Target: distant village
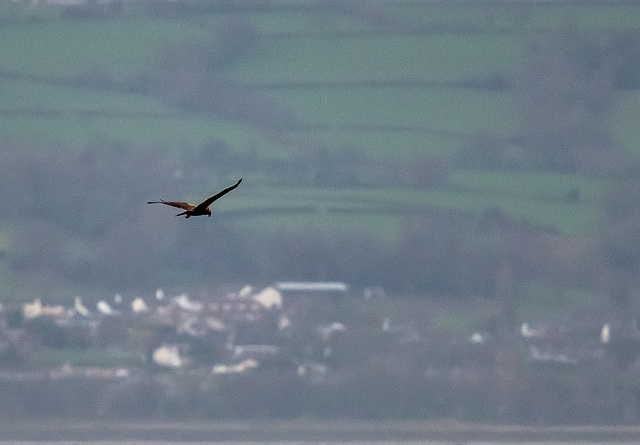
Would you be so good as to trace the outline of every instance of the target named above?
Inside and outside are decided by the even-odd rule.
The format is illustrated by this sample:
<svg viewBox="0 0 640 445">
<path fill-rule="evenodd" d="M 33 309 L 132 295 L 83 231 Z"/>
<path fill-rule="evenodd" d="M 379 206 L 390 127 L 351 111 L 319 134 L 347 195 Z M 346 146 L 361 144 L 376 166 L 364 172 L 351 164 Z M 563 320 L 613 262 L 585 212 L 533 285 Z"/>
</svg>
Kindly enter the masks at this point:
<svg viewBox="0 0 640 445">
<path fill-rule="evenodd" d="M 49 305 L 39 299 L 21 306 L 0 308 L 0 382 L 58 382 L 65 379 L 81 379 L 124 387 L 140 381 L 140 376 L 156 381 L 159 375 L 213 382 L 220 378 L 249 389 L 252 381 L 300 392 L 283 396 L 301 399 L 295 405 L 303 411 L 320 409 L 306 406 L 310 401 L 308 390 L 326 397 L 355 398 L 349 401 L 322 400 L 344 414 L 365 417 L 379 415 L 370 408 L 382 398 L 384 411 L 400 417 L 445 415 L 468 418 L 501 416 L 505 407 L 515 404 L 513 414 L 548 422 L 575 422 L 600 415 L 598 405 L 575 405 L 579 397 L 589 401 L 606 388 L 610 395 L 606 409 L 621 409 L 631 421 L 637 420 L 640 409 L 640 340 L 616 337 L 613 328 L 593 314 L 561 324 L 521 324 L 508 339 L 500 338 L 489 326 L 470 335 L 436 327 L 428 316 L 416 309 L 414 317 L 398 319 L 378 309 L 391 301 L 379 287 L 354 292 L 349 285 L 339 282 L 279 282 L 258 290 L 249 285 L 223 295 L 192 297 L 186 294 L 167 295 L 161 288 L 147 298 L 138 297 L 127 300 L 120 294 L 91 306 L 76 297 L 73 306 Z M 44 349 L 51 355 L 92 351 L 94 362 L 48 364 L 40 358 Z M 619 405 L 615 393 L 623 374 L 631 399 Z"/>
<path fill-rule="evenodd" d="M 152 332 L 137 351 L 136 361 L 141 365 L 150 365 L 170 369 L 179 369 L 213 365 L 211 369 L 212 373 L 240 373 L 259 366 L 260 362 L 279 355 L 282 341 L 294 318 L 307 318 L 312 306 L 324 303 L 332 305 L 350 293 L 349 285 L 337 282 L 310 283 L 300 282 L 280 282 L 259 291 L 248 285 L 219 297 L 191 298 L 185 293 L 169 297 L 159 288 L 152 298 L 136 297 L 126 302 L 121 294 L 115 294 L 113 301 L 100 300 L 94 307 L 87 307 L 80 297 L 75 297 L 73 306 L 47 305 L 40 298 L 13 309 L 0 307 L 0 359 L 10 368 L 10 358 L 18 368 L 28 369 L 30 355 L 39 347 L 58 349 L 89 349 L 129 348 L 132 344 L 125 337 L 137 335 L 134 331 Z M 333 331 L 342 332 L 347 329 L 342 323 L 335 322 L 314 327 L 320 337 L 327 339 Z M 382 294 L 380 289 L 367 289 L 366 296 Z M 126 370 L 118 370 L 116 374 L 122 376 L 129 374 Z"/>
</svg>

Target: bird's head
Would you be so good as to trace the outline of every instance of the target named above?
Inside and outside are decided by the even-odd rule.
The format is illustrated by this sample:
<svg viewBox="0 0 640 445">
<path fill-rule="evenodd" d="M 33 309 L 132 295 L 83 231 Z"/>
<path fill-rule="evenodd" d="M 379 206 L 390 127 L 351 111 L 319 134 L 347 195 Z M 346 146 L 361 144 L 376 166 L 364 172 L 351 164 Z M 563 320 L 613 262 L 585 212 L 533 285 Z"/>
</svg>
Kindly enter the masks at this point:
<svg viewBox="0 0 640 445">
<path fill-rule="evenodd" d="M 211 211 L 208 207 L 206 210 L 206 212 L 209 218 L 211 215 Z"/>
</svg>

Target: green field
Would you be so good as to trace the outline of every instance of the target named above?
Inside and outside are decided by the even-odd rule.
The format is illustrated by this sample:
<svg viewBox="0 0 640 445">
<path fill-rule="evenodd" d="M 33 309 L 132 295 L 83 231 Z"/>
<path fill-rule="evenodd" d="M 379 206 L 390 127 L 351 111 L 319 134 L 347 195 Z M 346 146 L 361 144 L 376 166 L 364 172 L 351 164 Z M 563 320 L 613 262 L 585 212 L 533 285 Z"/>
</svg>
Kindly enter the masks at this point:
<svg viewBox="0 0 640 445">
<path fill-rule="evenodd" d="M 213 137 L 223 140 L 240 152 L 255 146 L 268 156 L 285 157 L 303 141 L 335 148 L 357 146 L 373 158 L 406 157 L 419 152 L 437 156 L 452 156 L 460 143 L 459 137 L 483 130 L 506 136 L 513 134 L 519 124 L 513 100 L 508 93 L 450 88 L 393 86 L 394 81 L 452 81 L 497 73 L 512 77 L 519 70 L 523 38 L 516 24 L 518 14 L 529 14 L 527 33 L 560 26 L 561 17 L 570 15 L 579 26 L 624 29 L 640 21 L 640 8 L 629 6 L 586 6 L 569 10 L 556 5 L 507 8 L 431 5 L 400 1 L 392 7 L 394 20 L 426 26 L 470 27 L 483 33 L 367 34 L 374 26 L 353 16 L 336 17 L 326 29 L 314 29 L 308 11 L 248 12 L 247 17 L 263 35 L 250 56 L 225 69 L 223 74 L 243 83 L 262 85 L 275 100 L 285 106 L 301 121 L 321 128 L 297 131 L 276 139 L 247 124 L 206 116 L 176 113 L 156 97 L 53 85 L 31 80 L 7 80 L 0 82 L 1 111 L 0 131 L 4 139 L 53 141 L 74 147 L 100 136 L 124 139 L 138 146 L 155 146 L 178 160 L 184 147 L 198 145 Z M 11 24 L 0 27 L 0 57 L 2 69 L 36 76 L 69 77 L 94 69 L 105 70 L 114 81 L 123 81 L 154 65 L 163 47 L 191 42 L 214 42 L 225 15 L 214 14 L 189 21 L 162 18 L 136 17 L 94 21 L 45 20 L 35 24 Z M 563 230 L 583 230 L 592 226 L 596 212 L 590 203 L 575 211 L 576 222 L 567 222 L 538 189 L 543 186 L 556 190 L 568 181 L 589 195 L 598 195 L 600 184 L 581 178 L 546 177 L 508 178 L 491 173 L 459 173 L 454 174 L 453 184 L 463 185 L 468 192 L 424 192 L 414 201 L 478 211 L 496 204 L 517 216 L 556 225 Z M 623 111 L 617 125 L 620 139 L 633 149 L 638 145 L 634 126 L 640 111 L 635 91 L 622 99 Z M 357 82 L 390 82 L 376 87 Z M 304 82 L 305 87 L 287 87 L 287 83 Z M 273 82 L 284 86 L 275 90 L 268 89 Z M 358 196 L 366 199 L 366 191 L 353 191 Z M 6 8 L 5 15 L 19 14 Z"/>
<path fill-rule="evenodd" d="M 255 154 L 258 164 L 321 152 L 354 152 L 373 164 L 391 163 L 402 174 L 420 160 L 439 159 L 452 166 L 445 183 L 435 187 L 386 182 L 369 187 L 358 182 L 322 187 L 315 184 L 284 184 L 267 169 L 245 179 L 246 189 L 234 202 L 221 204 L 220 210 L 232 212 L 255 208 L 306 208 L 302 215 L 286 222 L 290 230 L 303 232 L 313 229 L 371 233 L 388 243 L 397 237 L 406 216 L 433 208 L 450 209 L 479 217 L 488 209 L 500 209 L 517 220 L 555 229 L 572 237 L 598 232 L 602 222 L 602 201 L 615 186 L 615 180 L 547 172 L 516 173 L 460 167 L 455 161 L 462 143 L 476 133 L 486 133 L 508 140 L 517 134 L 523 121 L 510 90 L 466 87 L 456 83 L 497 77 L 513 83 L 523 68 L 523 54 L 531 38 L 567 29 L 602 32 L 638 30 L 640 7 L 625 3 L 597 4 L 516 3 L 509 5 L 406 1 L 389 2 L 382 16 L 376 8 L 327 11 L 320 17 L 312 2 L 284 2 L 271 10 L 248 8 L 240 19 L 255 32 L 255 44 L 238 58 L 220 65 L 203 82 L 227 81 L 283 112 L 285 125 L 260 125 L 247 117 L 259 103 L 227 104 L 227 108 L 212 113 L 181 108 L 163 87 L 163 55 L 168 47 L 179 53 L 199 45 L 218 50 L 224 39 L 221 30 L 238 17 L 221 11 L 197 15 L 144 14 L 136 10 L 95 20 L 65 18 L 63 9 L 45 6 L 29 7 L 5 1 L 0 3 L 0 140 L 25 150 L 61 149 L 78 152 L 100 139 L 124 141 L 134 150 L 158 152 L 175 171 L 189 170 L 203 145 L 212 140 L 224 142 L 234 154 Z M 638 90 L 619 91 L 611 127 L 616 140 L 633 152 L 640 150 L 640 98 Z M 238 217 L 238 224 L 251 232 L 269 232 L 283 226 L 286 216 L 275 213 Z M 188 187 L 189 199 L 197 199 L 227 180 L 219 176 Z M 125 88 L 141 76 L 150 76 L 155 89 L 146 92 Z M 79 85 L 76 79 L 95 75 L 104 83 Z M 577 189 L 580 201 L 568 204 L 565 197 Z M 0 225 L 0 243 L 11 230 Z M 244 175 L 242 171 L 229 171 L 228 176 Z"/>
</svg>

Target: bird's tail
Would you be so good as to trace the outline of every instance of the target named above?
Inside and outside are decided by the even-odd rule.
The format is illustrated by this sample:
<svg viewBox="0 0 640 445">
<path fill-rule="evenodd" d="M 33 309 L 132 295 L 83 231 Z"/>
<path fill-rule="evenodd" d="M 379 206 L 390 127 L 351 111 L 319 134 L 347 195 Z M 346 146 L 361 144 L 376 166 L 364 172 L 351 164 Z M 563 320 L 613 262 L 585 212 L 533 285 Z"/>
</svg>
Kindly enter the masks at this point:
<svg viewBox="0 0 640 445">
<path fill-rule="evenodd" d="M 189 211 L 187 211 L 180 213 L 175 215 L 175 216 L 179 216 L 186 215 L 185 218 L 189 218 L 191 215 L 187 212 Z"/>
</svg>

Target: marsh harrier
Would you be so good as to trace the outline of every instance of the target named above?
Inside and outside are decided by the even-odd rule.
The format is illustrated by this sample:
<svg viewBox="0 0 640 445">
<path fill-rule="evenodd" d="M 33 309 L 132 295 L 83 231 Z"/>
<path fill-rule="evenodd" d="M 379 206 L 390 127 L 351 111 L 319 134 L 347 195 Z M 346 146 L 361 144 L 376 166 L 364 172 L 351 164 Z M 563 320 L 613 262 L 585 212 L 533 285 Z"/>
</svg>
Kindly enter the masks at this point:
<svg viewBox="0 0 640 445">
<path fill-rule="evenodd" d="M 179 208 L 185 210 L 185 211 L 174 216 L 178 216 L 185 215 L 185 219 L 194 216 L 201 216 L 206 215 L 211 216 L 211 211 L 209 207 L 212 203 L 237 187 L 242 182 L 242 177 L 236 184 L 225 189 L 212 196 L 201 203 L 197 205 L 193 205 L 186 202 L 173 202 L 161 200 L 159 201 L 149 201 L 148 204 L 152 204 L 159 203 Z"/>
</svg>

